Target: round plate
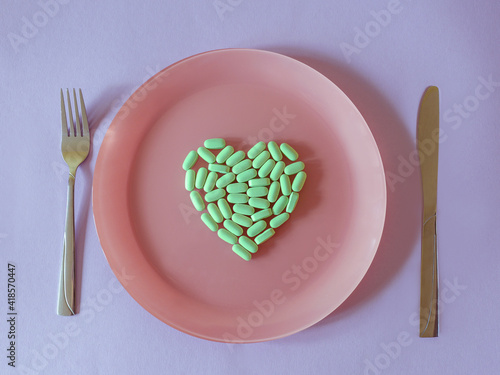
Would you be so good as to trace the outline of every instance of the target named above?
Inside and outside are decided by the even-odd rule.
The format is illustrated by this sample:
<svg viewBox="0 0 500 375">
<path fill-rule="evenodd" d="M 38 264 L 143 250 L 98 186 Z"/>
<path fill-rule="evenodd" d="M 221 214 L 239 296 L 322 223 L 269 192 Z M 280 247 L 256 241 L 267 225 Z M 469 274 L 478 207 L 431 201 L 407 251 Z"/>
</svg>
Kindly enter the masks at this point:
<svg viewBox="0 0 500 375">
<path fill-rule="evenodd" d="M 309 327 L 335 310 L 352 292 L 363 278 L 375 255 L 383 229 L 386 205 L 385 179 L 380 154 L 368 126 L 356 108 L 341 90 L 321 74 L 304 64 L 286 56 L 261 50 L 232 49 L 207 52 L 183 60 L 161 71 L 138 89 L 126 102 L 109 127 L 98 155 L 93 185 L 93 208 L 98 235 L 109 264 L 130 295 L 150 313 L 176 329 L 201 338 L 225 342 L 258 342 L 286 336 Z M 201 146 L 204 139 L 221 137 L 236 148 L 246 151 L 257 141 L 287 142 L 295 148 L 306 165 L 307 180 L 296 209 L 287 223 L 276 230 L 276 235 L 261 246 L 251 261 L 246 262 L 233 253 L 231 247 L 206 227 L 193 207 L 184 185 L 183 161 L 188 152 Z"/>
</svg>

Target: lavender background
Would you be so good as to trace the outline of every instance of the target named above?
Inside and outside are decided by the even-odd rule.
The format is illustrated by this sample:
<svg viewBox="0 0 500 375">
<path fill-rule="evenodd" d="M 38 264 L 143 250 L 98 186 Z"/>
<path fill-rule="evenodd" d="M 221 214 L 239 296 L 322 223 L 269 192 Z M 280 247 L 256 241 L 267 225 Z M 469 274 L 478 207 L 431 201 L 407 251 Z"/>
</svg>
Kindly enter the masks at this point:
<svg viewBox="0 0 500 375">
<path fill-rule="evenodd" d="M 389 0 L 383 1 L 262 0 L 111 1 L 104 2 L 43 0 L 30 2 L 0 0 L 0 286 L 0 374 L 365 374 L 495 374 L 500 365 L 499 349 L 500 231 L 500 139 L 499 135 L 500 73 L 499 27 L 500 5 L 497 1 L 474 2 Z M 151 75 L 178 60 L 203 51 L 229 47 L 260 48 L 285 54 L 307 63 L 334 81 L 356 104 L 368 122 L 379 145 L 388 175 L 388 216 L 380 248 L 373 265 L 357 290 L 338 310 L 314 326 L 293 336 L 271 342 L 236 346 L 205 341 L 183 334 L 155 319 L 119 288 L 101 250 L 93 221 L 91 202 L 91 181 L 98 150 L 111 120 L 127 97 Z M 438 85 L 441 91 L 442 131 L 438 207 L 440 287 L 440 338 L 419 339 L 416 319 L 419 303 L 420 230 L 420 174 L 409 161 L 415 146 L 417 109 L 421 95 L 428 85 Z M 79 87 L 83 88 L 93 134 L 93 152 L 78 171 L 76 193 L 79 298 L 82 313 L 69 319 L 56 316 L 55 309 L 66 200 L 66 167 L 60 155 L 59 88 Z M 7 366 L 7 262 L 17 264 L 17 368 Z"/>
</svg>

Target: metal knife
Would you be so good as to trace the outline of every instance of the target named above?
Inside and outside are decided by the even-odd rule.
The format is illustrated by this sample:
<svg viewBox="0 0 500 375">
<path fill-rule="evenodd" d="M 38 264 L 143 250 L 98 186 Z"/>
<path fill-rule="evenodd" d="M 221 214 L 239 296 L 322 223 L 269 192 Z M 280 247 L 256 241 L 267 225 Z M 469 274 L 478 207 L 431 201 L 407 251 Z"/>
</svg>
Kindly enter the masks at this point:
<svg viewBox="0 0 500 375">
<path fill-rule="evenodd" d="M 422 186 L 423 206 L 421 248 L 421 285 L 420 308 L 420 337 L 438 337 L 438 274 L 437 251 L 436 215 L 437 199 L 438 162 L 439 116 L 439 91 L 437 87 L 431 86 L 426 89 L 420 103 L 417 127 L 417 141 L 420 159 Z"/>
</svg>

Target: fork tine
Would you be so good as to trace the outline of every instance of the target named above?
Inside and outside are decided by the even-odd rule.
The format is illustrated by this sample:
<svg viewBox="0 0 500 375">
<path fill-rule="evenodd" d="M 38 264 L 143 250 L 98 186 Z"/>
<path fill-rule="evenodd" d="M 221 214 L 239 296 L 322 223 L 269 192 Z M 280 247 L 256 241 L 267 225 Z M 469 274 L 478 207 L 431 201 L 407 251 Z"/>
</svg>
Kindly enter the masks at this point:
<svg viewBox="0 0 500 375">
<path fill-rule="evenodd" d="M 79 113 L 77 100 L 76 96 L 76 92 L 74 88 L 73 89 L 73 95 L 75 110 L 76 128 L 76 135 L 79 136 L 83 136 L 80 125 L 80 121 L 79 119 L 80 115 Z"/>
<path fill-rule="evenodd" d="M 88 136 L 89 134 L 89 127 L 87 117 L 86 110 L 82 93 L 81 89 L 79 89 L 80 99 L 80 105 L 82 113 L 82 126 L 83 136 Z"/>
<path fill-rule="evenodd" d="M 76 132 L 74 126 L 73 115 L 70 98 L 69 89 L 67 89 L 67 95 L 68 109 L 70 124 L 70 136 L 72 135 L 76 136 Z"/>
<path fill-rule="evenodd" d="M 62 130 L 62 134 L 63 138 L 68 136 L 67 118 L 66 115 L 64 99 L 64 96 L 62 88 L 61 89 L 60 93 L 61 95 L 61 110 Z"/>
</svg>

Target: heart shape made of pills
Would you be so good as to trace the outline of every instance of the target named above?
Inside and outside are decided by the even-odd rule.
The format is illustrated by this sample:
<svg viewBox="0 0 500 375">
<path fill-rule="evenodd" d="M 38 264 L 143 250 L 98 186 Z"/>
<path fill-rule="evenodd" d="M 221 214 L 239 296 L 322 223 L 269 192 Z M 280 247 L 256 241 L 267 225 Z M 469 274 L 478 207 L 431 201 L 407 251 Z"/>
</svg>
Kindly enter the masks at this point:
<svg viewBox="0 0 500 375">
<path fill-rule="evenodd" d="M 185 179 L 185 187 L 190 193 L 190 198 L 196 210 L 202 212 L 201 218 L 208 228 L 217 233 L 221 239 L 232 245 L 232 251 L 248 262 L 252 257 L 252 253 L 256 253 L 259 245 L 273 236 L 276 229 L 287 221 L 295 208 L 306 179 L 305 166 L 302 161 L 298 161 L 299 155 L 287 142 L 279 145 L 275 142 L 258 142 L 246 153 L 240 150 L 236 151 L 221 138 L 213 138 L 205 141 L 203 146 L 189 152 L 183 163 L 183 168 L 186 172 Z M 200 158 L 208 165 L 192 169 Z"/>
</svg>

